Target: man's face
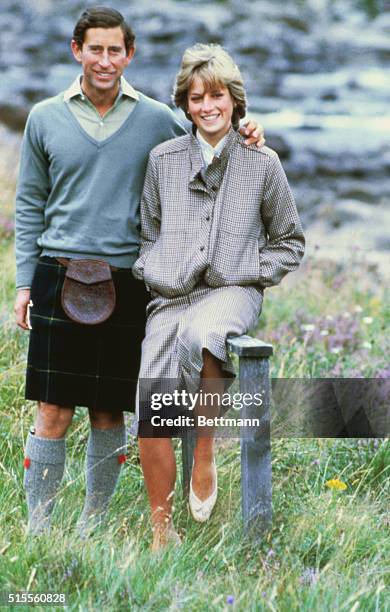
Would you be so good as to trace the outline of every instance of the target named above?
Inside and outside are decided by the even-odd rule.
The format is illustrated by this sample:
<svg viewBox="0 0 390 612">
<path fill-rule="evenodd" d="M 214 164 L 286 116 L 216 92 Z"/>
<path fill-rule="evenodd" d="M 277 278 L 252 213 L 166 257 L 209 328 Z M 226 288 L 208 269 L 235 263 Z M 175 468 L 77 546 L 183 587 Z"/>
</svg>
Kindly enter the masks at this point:
<svg viewBox="0 0 390 612">
<path fill-rule="evenodd" d="M 123 33 L 119 26 L 114 28 L 91 28 L 86 31 L 84 40 L 81 50 L 73 39 L 71 45 L 75 59 L 82 64 L 83 70 L 83 79 L 82 83 L 85 94 L 110 92 L 118 88 L 121 75 L 133 57 L 135 49 L 131 48 L 127 54 L 126 50 Z"/>
</svg>

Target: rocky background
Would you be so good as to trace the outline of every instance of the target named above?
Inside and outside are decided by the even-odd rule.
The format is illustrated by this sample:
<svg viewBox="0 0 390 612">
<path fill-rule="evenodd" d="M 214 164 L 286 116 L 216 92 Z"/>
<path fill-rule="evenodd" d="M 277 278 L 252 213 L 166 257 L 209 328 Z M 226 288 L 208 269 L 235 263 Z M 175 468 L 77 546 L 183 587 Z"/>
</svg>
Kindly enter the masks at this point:
<svg viewBox="0 0 390 612">
<path fill-rule="evenodd" d="M 223 0 L 211 2 L 200 0 L 116 0 L 107 4 L 121 11 L 133 26 L 137 36 L 137 53 L 127 72 L 127 78 L 146 94 L 169 104 L 172 85 L 184 48 L 196 42 L 219 42 L 230 51 L 244 74 L 250 107 L 248 112 L 265 126 L 267 143 L 279 152 L 294 192 L 308 234 L 310 250 L 338 259 L 348 256 L 351 251 L 358 250 L 385 270 L 389 268 L 390 228 L 389 196 L 390 144 L 390 67 L 390 4 L 384 0 L 275 0 Z M 67 87 L 78 72 L 78 67 L 71 54 L 69 44 L 74 23 L 85 6 L 97 3 L 68 0 L 65 4 L 55 0 L 2 0 L 2 12 L 0 16 L 0 122 L 12 131 L 21 131 L 32 104 Z M 3 129 L 0 134 L 3 139 L 8 132 Z"/>
</svg>

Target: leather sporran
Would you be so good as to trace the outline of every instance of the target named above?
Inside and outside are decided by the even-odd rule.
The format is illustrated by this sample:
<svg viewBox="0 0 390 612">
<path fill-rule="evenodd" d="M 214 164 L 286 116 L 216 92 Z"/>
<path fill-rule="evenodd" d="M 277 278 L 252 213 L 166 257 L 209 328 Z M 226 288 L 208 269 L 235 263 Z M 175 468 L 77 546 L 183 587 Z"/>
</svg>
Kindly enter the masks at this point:
<svg viewBox="0 0 390 612">
<path fill-rule="evenodd" d="M 71 259 L 68 263 L 64 283 L 62 288 L 61 299 L 62 307 L 69 318 L 78 323 L 86 325 L 94 325 L 102 323 L 108 319 L 114 311 L 116 300 L 115 289 L 109 264 L 99 260 L 81 260 Z"/>
</svg>

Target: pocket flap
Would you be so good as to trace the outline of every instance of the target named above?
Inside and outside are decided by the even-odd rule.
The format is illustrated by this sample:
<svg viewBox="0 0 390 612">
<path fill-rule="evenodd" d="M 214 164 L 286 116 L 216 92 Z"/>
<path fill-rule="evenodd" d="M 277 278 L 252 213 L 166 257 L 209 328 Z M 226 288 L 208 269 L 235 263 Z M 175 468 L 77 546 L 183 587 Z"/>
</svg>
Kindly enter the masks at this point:
<svg viewBox="0 0 390 612">
<path fill-rule="evenodd" d="M 74 259 L 69 261 L 69 264 L 66 273 L 66 277 L 81 283 L 89 285 L 95 283 L 107 281 L 111 279 L 111 270 L 109 264 L 100 260 L 76 260 Z"/>
</svg>

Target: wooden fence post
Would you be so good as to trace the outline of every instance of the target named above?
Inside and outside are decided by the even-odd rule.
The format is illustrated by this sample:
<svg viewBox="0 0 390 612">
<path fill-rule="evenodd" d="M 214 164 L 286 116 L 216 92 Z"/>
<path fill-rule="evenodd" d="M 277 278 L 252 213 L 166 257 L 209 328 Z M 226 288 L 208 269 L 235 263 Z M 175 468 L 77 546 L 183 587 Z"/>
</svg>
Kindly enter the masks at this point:
<svg viewBox="0 0 390 612">
<path fill-rule="evenodd" d="M 239 371 L 240 393 L 249 394 L 253 401 L 242 407 L 240 418 L 253 420 L 258 418 L 259 422 L 258 426 L 250 425 L 241 429 L 241 474 L 242 510 L 245 532 L 253 539 L 259 538 L 271 527 L 272 517 L 272 486 L 271 463 L 270 418 L 270 396 L 269 359 L 273 351 L 272 345 L 247 336 L 227 340 L 230 350 L 239 356 Z M 262 403 L 259 407 L 257 404 L 256 394 L 260 394 Z"/>
<path fill-rule="evenodd" d="M 271 443 L 270 438 L 270 397 L 269 358 L 273 352 L 272 345 L 248 336 L 227 339 L 227 349 L 239 356 L 239 373 L 240 393 L 249 394 L 253 401 L 243 406 L 239 418 L 260 421 L 257 426 L 249 425 L 241 429 L 241 473 L 242 511 L 245 533 L 253 539 L 259 538 L 270 528 L 272 519 Z M 196 432 L 192 430 L 182 432 L 182 450 L 183 492 L 186 498 L 188 494 L 192 468 Z"/>
</svg>

